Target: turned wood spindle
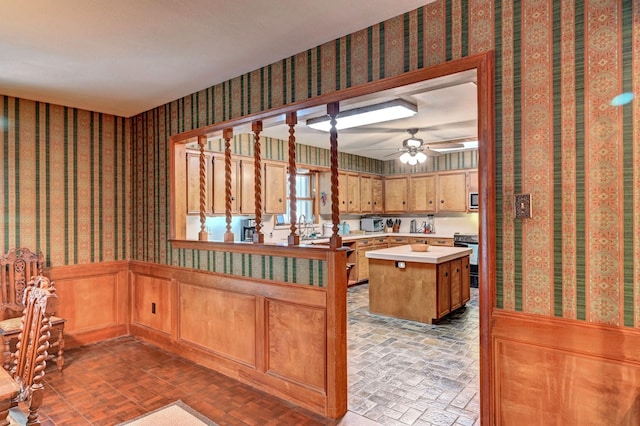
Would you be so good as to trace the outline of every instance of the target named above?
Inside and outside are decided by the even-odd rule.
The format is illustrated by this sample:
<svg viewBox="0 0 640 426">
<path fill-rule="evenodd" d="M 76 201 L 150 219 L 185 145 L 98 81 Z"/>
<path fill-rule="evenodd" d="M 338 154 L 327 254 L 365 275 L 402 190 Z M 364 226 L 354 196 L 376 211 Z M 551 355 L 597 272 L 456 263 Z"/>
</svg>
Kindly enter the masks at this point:
<svg viewBox="0 0 640 426">
<path fill-rule="evenodd" d="M 330 157 L 331 189 L 331 213 L 333 227 L 332 228 L 332 234 L 330 238 L 329 245 L 331 249 L 336 249 L 342 247 L 342 238 L 338 235 L 339 213 L 339 198 L 338 175 L 338 145 L 336 123 L 337 125 L 336 117 L 339 112 L 339 104 L 335 102 L 327 105 L 327 112 L 330 117 Z"/>
<path fill-rule="evenodd" d="M 260 134 L 263 128 L 262 121 L 257 121 L 252 123 L 252 130 L 254 133 L 254 174 L 255 196 L 255 215 L 256 231 L 253 236 L 253 243 L 264 243 L 264 235 L 262 232 L 262 187 L 261 164 L 261 155 Z"/>
<path fill-rule="evenodd" d="M 208 241 L 208 234 L 205 228 L 206 218 L 206 169 L 204 148 L 206 141 L 206 136 L 198 136 L 198 144 L 200 149 L 199 162 L 199 192 L 200 200 L 199 198 L 200 223 L 199 241 Z"/>
<path fill-rule="evenodd" d="M 228 128 L 223 130 L 223 138 L 225 141 L 225 206 L 226 228 L 227 229 L 224 235 L 224 242 L 234 242 L 234 235 L 231 229 L 231 222 L 232 218 L 231 214 L 232 206 L 232 193 L 231 170 L 231 154 L 230 141 L 233 136 L 233 128 Z"/>
<path fill-rule="evenodd" d="M 297 199 L 296 198 L 296 159 L 295 130 L 294 128 L 297 123 L 297 112 L 291 112 L 286 114 L 286 123 L 289 127 L 288 154 L 289 152 L 289 186 L 290 208 L 290 234 L 288 237 L 288 245 L 299 245 L 299 236 L 296 232 L 297 211 L 296 206 Z"/>
</svg>

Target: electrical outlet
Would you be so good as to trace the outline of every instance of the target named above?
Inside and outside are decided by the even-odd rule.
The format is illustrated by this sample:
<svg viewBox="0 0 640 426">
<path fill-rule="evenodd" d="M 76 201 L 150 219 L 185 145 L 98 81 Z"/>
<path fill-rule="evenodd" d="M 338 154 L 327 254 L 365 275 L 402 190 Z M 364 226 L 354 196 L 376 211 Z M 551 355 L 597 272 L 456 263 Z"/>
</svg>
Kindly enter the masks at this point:
<svg viewBox="0 0 640 426">
<path fill-rule="evenodd" d="M 531 194 L 515 194 L 515 216 L 517 219 L 532 218 L 531 203 Z"/>
<path fill-rule="evenodd" d="M 402 269 L 406 268 L 406 263 L 403 261 L 397 261 L 396 260 L 395 265 L 397 268 Z"/>
</svg>

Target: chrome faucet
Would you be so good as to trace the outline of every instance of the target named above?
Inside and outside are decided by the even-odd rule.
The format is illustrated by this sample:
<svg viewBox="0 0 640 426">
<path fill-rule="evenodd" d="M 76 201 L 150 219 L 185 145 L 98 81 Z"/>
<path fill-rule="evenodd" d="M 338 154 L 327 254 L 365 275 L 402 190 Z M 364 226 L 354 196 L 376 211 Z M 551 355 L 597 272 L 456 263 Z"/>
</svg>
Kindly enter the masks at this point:
<svg viewBox="0 0 640 426">
<path fill-rule="evenodd" d="M 305 239 L 306 237 L 305 233 L 306 229 L 306 216 L 303 214 L 301 214 L 298 219 L 299 226 L 300 232 L 300 237 L 301 239 Z"/>
</svg>

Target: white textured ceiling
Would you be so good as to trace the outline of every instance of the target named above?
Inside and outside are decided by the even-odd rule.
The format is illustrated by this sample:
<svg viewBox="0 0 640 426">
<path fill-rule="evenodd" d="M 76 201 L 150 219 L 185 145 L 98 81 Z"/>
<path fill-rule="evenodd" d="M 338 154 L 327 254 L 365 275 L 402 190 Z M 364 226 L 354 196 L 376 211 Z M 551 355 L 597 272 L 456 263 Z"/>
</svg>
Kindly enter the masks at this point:
<svg viewBox="0 0 640 426">
<path fill-rule="evenodd" d="M 0 6 L 0 94 L 41 101 L 128 117 L 187 95 L 411 10 L 428 3 L 433 0 L 262 0 L 3 0 Z"/>
</svg>

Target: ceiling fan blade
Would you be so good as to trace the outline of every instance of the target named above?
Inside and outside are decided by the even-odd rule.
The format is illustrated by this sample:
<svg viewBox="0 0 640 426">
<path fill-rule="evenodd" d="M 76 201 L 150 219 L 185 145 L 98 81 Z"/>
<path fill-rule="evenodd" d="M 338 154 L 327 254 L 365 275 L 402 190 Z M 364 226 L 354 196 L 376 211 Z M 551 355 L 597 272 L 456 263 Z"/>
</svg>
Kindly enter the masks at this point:
<svg viewBox="0 0 640 426">
<path fill-rule="evenodd" d="M 423 152 L 429 156 L 437 157 L 442 155 L 443 154 L 437 151 L 434 151 L 427 148 L 426 148 L 421 151 Z"/>
<path fill-rule="evenodd" d="M 390 157 L 398 154 L 400 151 L 396 152 L 395 152 L 384 156 L 384 158 Z"/>
</svg>

